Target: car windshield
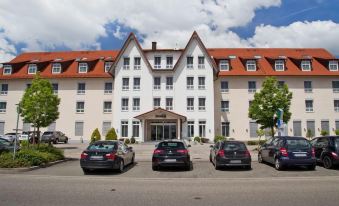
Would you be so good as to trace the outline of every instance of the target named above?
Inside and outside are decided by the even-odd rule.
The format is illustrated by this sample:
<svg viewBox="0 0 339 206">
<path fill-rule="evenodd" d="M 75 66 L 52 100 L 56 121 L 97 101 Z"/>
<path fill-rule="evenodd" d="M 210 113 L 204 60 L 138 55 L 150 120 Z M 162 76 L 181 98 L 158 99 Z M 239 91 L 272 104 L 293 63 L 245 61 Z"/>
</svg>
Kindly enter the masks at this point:
<svg viewBox="0 0 339 206">
<path fill-rule="evenodd" d="M 117 144 L 113 142 L 99 142 L 97 143 L 92 144 L 86 149 L 89 150 L 104 150 L 102 151 L 109 150 L 116 150 L 117 148 Z"/>
<path fill-rule="evenodd" d="M 9 146 L 12 144 L 4 139 L 0 138 L 0 144 Z"/>
<path fill-rule="evenodd" d="M 334 140 L 336 151 L 339 152 L 339 137 L 335 137 Z"/>
<path fill-rule="evenodd" d="M 53 133 L 54 132 L 44 132 L 43 135 L 49 135 Z"/>
<path fill-rule="evenodd" d="M 185 147 L 183 143 L 181 142 L 162 142 L 158 144 L 158 149 L 185 149 Z"/>
<path fill-rule="evenodd" d="M 16 133 L 7 133 L 4 135 L 16 135 Z"/>
<path fill-rule="evenodd" d="M 303 139 L 289 139 L 286 141 L 288 149 L 309 149 L 311 146 L 309 142 L 307 140 Z"/>
<path fill-rule="evenodd" d="M 246 150 L 246 147 L 244 143 L 231 142 L 230 144 L 230 142 L 226 142 L 224 145 L 224 150 L 227 151 L 242 151 Z"/>
</svg>

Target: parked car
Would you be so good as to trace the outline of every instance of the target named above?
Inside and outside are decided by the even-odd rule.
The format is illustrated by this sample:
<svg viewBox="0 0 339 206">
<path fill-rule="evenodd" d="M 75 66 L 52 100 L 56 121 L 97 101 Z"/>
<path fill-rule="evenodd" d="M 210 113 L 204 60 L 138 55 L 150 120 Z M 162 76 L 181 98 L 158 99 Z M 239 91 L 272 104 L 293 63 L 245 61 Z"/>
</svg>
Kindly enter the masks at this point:
<svg viewBox="0 0 339 206">
<path fill-rule="evenodd" d="M 68 137 L 63 133 L 59 131 L 46 131 L 46 133 L 45 131 L 41 137 L 41 142 L 45 142 L 47 143 L 54 142 L 52 143 L 57 144 L 59 142 L 64 142 L 65 144 L 68 143 Z"/>
<path fill-rule="evenodd" d="M 288 136 L 282 136 L 280 137 L 275 137 L 269 140 L 264 144 L 260 148 L 258 152 L 258 162 L 260 163 L 264 162 L 271 163 L 275 165 L 275 169 L 280 170 L 284 169 L 287 166 L 306 166 L 310 170 L 315 170 L 316 166 L 315 152 L 308 140 L 302 137 Z"/>
<path fill-rule="evenodd" d="M 124 171 L 125 166 L 129 164 L 133 164 L 135 159 L 135 153 L 132 147 L 128 147 L 126 144 L 121 141 L 96 141 L 88 146 L 86 150 L 82 152 L 80 160 L 80 165 L 83 170 L 84 174 L 87 174 L 90 170 L 101 169 L 118 170 L 120 173 Z"/>
<path fill-rule="evenodd" d="M 2 136 L 2 138 L 7 140 L 11 142 L 14 142 L 15 138 L 16 140 L 16 135 L 18 135 L 18 139 L 17 139 L 18 141 L 20 137 L 20 133 L 16 134 L 15 132 L 13 133 L 6 133 L 6 134 Z"/>
<path fill-rule="evenodd" d="M 317 162 L 322 163 L 325 168 L 329 169 L 335 166 L 335 165 L 339 165 L 339 136 L 325 136 L 321 137 L 317 137 L 312 140 L 311 143 L 315 151 L 315 155 Z"/>
<path fill-rule="evenodd" d="M 3 138 L 0 138 L 0 154 L 4 152 L 12 152 L 14 149 L 14 143 Z M 19 146 L 16 147 L 18 151 L 20 148 Z"/>
<path fill-rule="evenodd" d="M 153 153 L 152 160 L 152 169 L 156 171 L 157 169 L 158 171 L 160 167 L 182 167 L 186 170 L 190 170 L 191 166 L 190 158 L 190 154 L 188 148 L 191 145 L 186 145 L 185 141 L 179 140 L 166 140 L 159 142 L 156 146 L 156 148 Z"/>
<path fill-rule="evenodd" d="M 210 156 L 210 160 L 214 165 L 214 166 L 217 171 L 220 167 L 237 166 L 241 166 L 247 169 L 251 169 L 251 156 L 246 146 L 243 142 L 237 141 L 219 141 L 213 145 L 211 145 Z"/>
<path fill-rule="evenodd" d="M 25 141 L 29 140 L 30 143 L 33 143 L 33 139 L 35 136 L 35 143 L 38 143 L 39 142 L 38 133 L 37 131 L 23 131 L 19 138 L 20 143 L 21 141 Z M 41 135 L 41 131 L 39 131 L 40 133 Z"/>
</svg>

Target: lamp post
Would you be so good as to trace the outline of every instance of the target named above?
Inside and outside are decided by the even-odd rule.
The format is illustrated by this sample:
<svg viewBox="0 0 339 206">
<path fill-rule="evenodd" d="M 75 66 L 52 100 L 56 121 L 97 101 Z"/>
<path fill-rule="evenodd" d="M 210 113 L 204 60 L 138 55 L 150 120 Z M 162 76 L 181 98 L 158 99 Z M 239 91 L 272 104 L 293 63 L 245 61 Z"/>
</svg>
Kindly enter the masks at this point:
<svg viewBox="0 0 339 206">
<path fill-rule="evenodd" d="M 14 144 L 13 155 L 13 160 L 15 159 L 17 146 L 18 132 L 19 115 L 19 109 L 20 105 L 18 104 L 16 104 L 17 108 L 16 107 L 17 111 L 17 118 L 16 127 L 15 132 L 16 130 L 16 136 Z"/>
</svg>

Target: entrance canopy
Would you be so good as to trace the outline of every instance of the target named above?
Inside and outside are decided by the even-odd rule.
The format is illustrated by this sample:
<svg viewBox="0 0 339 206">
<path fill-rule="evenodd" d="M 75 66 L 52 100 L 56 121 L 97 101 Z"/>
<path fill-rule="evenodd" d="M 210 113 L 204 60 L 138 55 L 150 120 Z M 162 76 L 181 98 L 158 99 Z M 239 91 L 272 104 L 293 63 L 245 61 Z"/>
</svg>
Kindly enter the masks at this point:
<svg viewBox="0 0 339 206">
<path fill-rule="evenodd" d="M 185 116 L 181 115 L 178 114 L 161 108 L 157 108 L 157 109 L 152 110 L 148 112 L 141 114 L 133 118 L 135 118 L 140 120 L 144 120 L 151 119 L 156 120 L 173 119 L 179 119 L 183 122 L 184 122 L 188 119 Z"/>
</svg>

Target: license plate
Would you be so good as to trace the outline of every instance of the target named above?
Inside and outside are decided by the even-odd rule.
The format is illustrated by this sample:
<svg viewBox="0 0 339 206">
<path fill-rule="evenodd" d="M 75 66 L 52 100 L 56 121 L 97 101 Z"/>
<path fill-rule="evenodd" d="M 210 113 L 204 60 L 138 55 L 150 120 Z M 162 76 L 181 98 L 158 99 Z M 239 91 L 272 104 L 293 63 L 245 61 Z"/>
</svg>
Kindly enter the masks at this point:
<svg viewBox="0 0 339 206">
<path fill-rule="evenodd" d="M 295 154 L 294 155 L 294 156 L 299 157 L 306 157 L 306 154 L 301 153 L 297 153 Z"/>
<path fill-rule="evenodd" d="M 238 164 L 241 163 L 241 160 L 230 160 L 230 163 Z"/>
<path fill-rule="evenodd" d="M 90 159 L 93 160 L 102 160 L 104 158 L 101 156 L 91 156 Z"/>
<path fill-rule="evenodd" d="M 176 162 L 176 159 L 166 159 L 163 161 L 168 162 Z"/>
</svg>

